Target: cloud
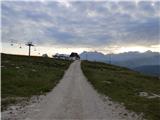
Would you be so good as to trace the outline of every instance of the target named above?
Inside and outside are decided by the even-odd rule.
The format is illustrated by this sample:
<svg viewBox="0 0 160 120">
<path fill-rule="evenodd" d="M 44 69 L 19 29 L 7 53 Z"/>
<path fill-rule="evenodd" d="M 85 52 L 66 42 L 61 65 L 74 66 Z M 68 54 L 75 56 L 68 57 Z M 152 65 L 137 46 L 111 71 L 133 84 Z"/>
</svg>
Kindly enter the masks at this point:
<svg viewBox="0 0 160 120">
<path fill-rule="evenodd" d="M 160 24 L 159 18 L 152 18 L 150 19 L 149 19 L 141 23 L 136 23 L 136 25 L 132 25 L 126 29 L 126 32 L 129 31 L 126 37 L 126 41 L 127 39 L 130 43 L 132 41 L 130 40 L 135 40 L 135 43 L 137 39 L 137 43 L 142 45 L 159 44 L 160 37 L 159 32 L 160 32 L 160 28 L 159 24 L 160 26 L 159 22 Z"/>
<path fill-rule="evenodd" d="M 126 2 L 107 2 L 103 1 L 99 2 L 79 2 L 69 2 L 65 0 L 59 2 L 52 1 L 44 2 L 46 1 L 41 2 L 35 1 L 30 2 L 22 1 L 17 2 L 15 1 L 2 1 L 2 42 L 10 42 L 10 39 L 15 39 L 15 41 L 24 43 L 28 41 L 32 41 L 39 45 L 61 45 L 65 46 L 94 47 L 104 47 L 108 45 L 142 45 L 146 46 L 159 44 L 159 22 L 160 14 L 158 5 L 160 5 L 160 2 L 139 2 L 139 3 L 124 1 Z"/>
<path fill-rule="evenodd" d="M 71 7 L 71 5 L 69 1 L 65 0 L 60 0 L 59 3 L 67 8 Z"/>
</svg>

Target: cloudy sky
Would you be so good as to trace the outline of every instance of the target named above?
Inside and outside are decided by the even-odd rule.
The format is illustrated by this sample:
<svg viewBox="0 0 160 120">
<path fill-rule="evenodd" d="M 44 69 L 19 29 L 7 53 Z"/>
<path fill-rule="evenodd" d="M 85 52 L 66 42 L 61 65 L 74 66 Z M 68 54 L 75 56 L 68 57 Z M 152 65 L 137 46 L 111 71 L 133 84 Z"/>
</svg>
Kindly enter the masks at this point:
<svg viewBox="0 0 160 120">
<path fill-rule="evenodd" d="M 74 51 L 79 53 L 83 51 L 92 51 L 96 50 L 105 53 L 114 52 L 114 53 L 130 51 L 138 51 L 143 52 L 147 50 L 160 51 L 160 2 L 155 0 L 149 1 L 139 1 L 135 0 L 129 1 L 95 1 L 93 2 L 89 1 L 85 2 L 79 1 L 68 1 L 64 0 L 60 2 L 52 1 L 45 1 L 43 0 L 39 1 L 1 1 L 1 17 L 2 25 L 1 23 L 2 39 L 2 52 L 10 53 L 23 54 L 27 54 L 28 47 L 24 44 L 31 40 L 36 46 L 32 49 L 32 53 L 36 55 L 44 53 L 48 53 L 49 55 L 54 54 L 58 52 L 67 54 Z M 15 44 L 12 46 L 10 45 L 11 41 Z M 20 50 L 19 46 L 23 46 Z"/>
</svg>

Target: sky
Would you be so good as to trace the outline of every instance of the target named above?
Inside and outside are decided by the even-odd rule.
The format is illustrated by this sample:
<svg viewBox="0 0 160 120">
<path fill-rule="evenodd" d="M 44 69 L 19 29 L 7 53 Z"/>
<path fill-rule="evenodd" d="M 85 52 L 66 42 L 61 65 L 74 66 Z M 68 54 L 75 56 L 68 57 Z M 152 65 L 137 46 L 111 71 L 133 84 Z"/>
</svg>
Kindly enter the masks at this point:
<svg viewBox="0 0 160 120">
<path fill-rule="evenodd" d="M 144 52 L 148 50 L 155 51 L 160 51 L 160 1 L 156 0 L 138 1 L 137 0 L 119 1 L 114 0 L 110 1 L 70 1 L 64 0 L 58 1 L 46 0 L 33 1 L 29 0 L 21 1 L 15 1 L 1 1 L 1 32 L 2 52 L 16 54 L 28 54 L 28 47 L 24 45 L 28 42 L 33 42 L 32 53 L 34 55 L 41 55 L 45 53 L 51 56 L 56 53 L 70 54 L 70 52 L 76 52 L 80 53 L 84 51 L 99 51 L 105 54 L 110 53 L 118 53 L 131 51 L 135 51 Z M 13 41 L 13 46 L 10 45 Z"/>
</svg>

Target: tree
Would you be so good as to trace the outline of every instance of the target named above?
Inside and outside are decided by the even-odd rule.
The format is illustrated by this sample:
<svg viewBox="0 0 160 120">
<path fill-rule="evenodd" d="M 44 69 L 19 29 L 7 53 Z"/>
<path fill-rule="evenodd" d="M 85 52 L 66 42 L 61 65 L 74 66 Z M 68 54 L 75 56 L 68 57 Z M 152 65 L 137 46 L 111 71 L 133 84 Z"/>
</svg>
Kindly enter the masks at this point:
<svg viewBox="0 0 160 120">
<path fill-rule="evenodd" d="M 43 54 L 42 57 L 48 57 L 48 55 L 47 54 Z"/>
</svg>

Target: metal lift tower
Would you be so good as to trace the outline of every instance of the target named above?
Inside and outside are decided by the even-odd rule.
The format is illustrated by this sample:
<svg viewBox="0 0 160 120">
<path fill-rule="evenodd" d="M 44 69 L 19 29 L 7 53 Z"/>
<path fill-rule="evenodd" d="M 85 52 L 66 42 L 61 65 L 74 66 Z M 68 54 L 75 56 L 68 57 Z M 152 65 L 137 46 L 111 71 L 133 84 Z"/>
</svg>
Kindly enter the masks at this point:
<svg viewBox="0 0 160 120">
<path fill-rule="evenodd" d="M 25 45 L 29 46 L 29 57 L 31 54 L 31 46 L 35 46 L 31 43 L 33 42 L 29 42 Z"/>
</svg>

